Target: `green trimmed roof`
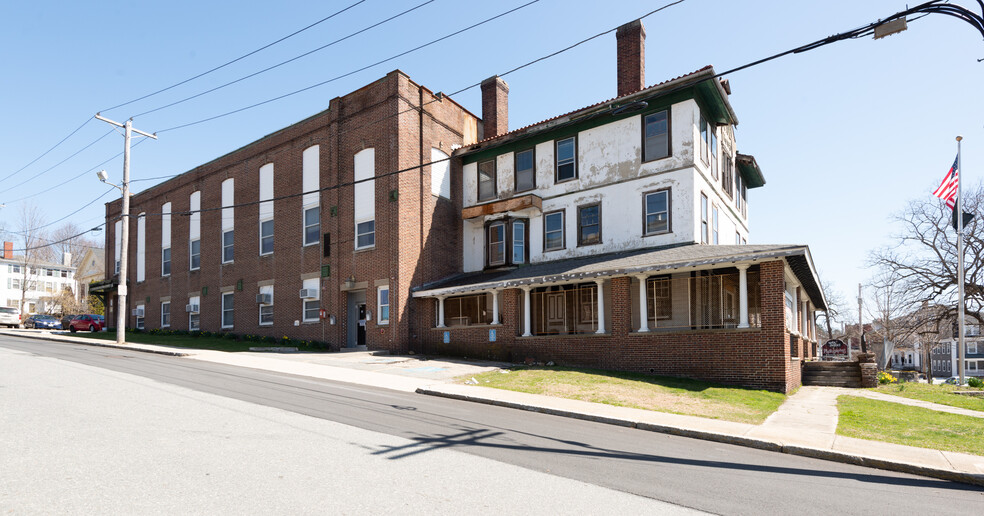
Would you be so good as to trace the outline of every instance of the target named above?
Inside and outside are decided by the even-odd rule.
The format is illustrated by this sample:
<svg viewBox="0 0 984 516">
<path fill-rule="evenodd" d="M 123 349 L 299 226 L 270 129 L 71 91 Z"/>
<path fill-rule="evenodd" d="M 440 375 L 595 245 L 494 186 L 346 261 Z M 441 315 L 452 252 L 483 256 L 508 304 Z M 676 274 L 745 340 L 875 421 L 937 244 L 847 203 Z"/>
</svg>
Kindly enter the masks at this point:
<svg viewBox="0 0 984 516">
<path fill-rule="evenodd" d="M 765 185 L 766 181 L 754 157 L 754 156 L 736 153 L 736 162 L 737 168 L 748 188 L 757 188 Z"/>
</svg>

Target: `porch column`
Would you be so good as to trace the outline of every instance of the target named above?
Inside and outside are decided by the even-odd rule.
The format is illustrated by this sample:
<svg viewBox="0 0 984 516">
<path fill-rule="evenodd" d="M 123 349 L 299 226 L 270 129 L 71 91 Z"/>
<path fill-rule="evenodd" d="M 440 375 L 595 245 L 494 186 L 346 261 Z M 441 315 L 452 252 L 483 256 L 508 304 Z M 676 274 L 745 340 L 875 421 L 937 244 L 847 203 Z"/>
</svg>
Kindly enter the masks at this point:
<svg viewBox="0 0 984 516">
<path fill-rule="evenodd" d="M 604 315 L 605 315 L 604 298 L 604 293 L 603 291 L 604 279 L 596 279 L 595 282 L 597 286 L 597 290 L 598 294 L 597 299 L 597 312 L 598 328 L 596 332 L 598 334 L 602 334 L 606 333 Z"/>
<path fill-rule="evenodd" d="M 739 271 L 739 321 L 738 328 L 749 328 L 748 307 L 748 298 L 747 271 L 750 265 L 746 264 L 739 264 L 737 267 Z"/>
<path fill-rule="evenodd" d="M 492 323 L 490 324 L 496 325 L 500 324 L 499 315 L 499 306 L 498 302 L 499 290 L 493 290 L 492 294 L 492 298 L 493 302 L 492 305 Z"/>
<path fill-rule="evenodd" d="M 530 287 L 525 286 L 521 287 L 524 293 L 524 330 L 523 337 L 528 337 L 532 336 L 531 329 L 531 291 Z"/>
<path fill-rule="evenodd" d="M 445 315 L 444 306 L 445 296 L 438 296 L 438 323 L 437 327 L 442 328 L 446 327 L 445 324 Z"/>
<path fill-rule="evenodd" d="M 640 326 L 637 332 L 649 332 L 648 321 L 648 311 L 646 289 L 646 283 L 647 275 L 637 275 L 636 277 L 639 281 L 639 295 L 640 317 Z"/>
</svg>

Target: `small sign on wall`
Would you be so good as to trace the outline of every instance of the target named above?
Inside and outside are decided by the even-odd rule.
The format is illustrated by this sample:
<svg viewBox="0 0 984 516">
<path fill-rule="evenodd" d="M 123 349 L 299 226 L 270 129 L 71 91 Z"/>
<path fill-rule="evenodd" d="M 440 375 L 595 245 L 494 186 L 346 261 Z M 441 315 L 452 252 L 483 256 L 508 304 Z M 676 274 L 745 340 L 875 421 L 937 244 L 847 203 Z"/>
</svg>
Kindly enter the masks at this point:
<svg viewBox="0 0 984 516">
<path fill-rule="evenodd" d="M 495 342 L 496 340 L 496 329 L 490 329 L 489 332 L 489 342 Z"/>
<path fill-rule="evenodd" d="M 447 344 L 450 343 L 450 331 L 444 331 L 443 334 L 443 343 Z"/>
</svg>

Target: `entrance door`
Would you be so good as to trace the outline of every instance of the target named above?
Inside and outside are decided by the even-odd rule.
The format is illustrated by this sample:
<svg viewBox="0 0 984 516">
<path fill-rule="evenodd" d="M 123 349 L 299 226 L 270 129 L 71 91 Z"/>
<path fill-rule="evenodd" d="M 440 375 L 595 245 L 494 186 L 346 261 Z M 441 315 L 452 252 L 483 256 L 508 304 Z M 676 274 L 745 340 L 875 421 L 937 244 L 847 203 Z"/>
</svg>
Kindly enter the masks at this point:
<svg viewBox="0 0 984 516">
<path fill-rule="evenodd" d="M 355 348 L 366 344 L 365 322 L 366 312 L 366 290 L 360 290 L 347 292 L 347 315 L 346 322 L 347 326 L 346 347 L 351 348 Z"/>
<path fill-rule="evenodd" d="M 357 346 L 366 346 L 366 304 L 361 302 L 358 306 L 358 317 L 357 340 Z"/>
<path fill-rule="evenodd" d="M 546 325 L 547 334 L 567 334 L 566 321 L 566 302 L 564 292 L 551 292 L 545 294 L 547 308 Z"/>
</svg>

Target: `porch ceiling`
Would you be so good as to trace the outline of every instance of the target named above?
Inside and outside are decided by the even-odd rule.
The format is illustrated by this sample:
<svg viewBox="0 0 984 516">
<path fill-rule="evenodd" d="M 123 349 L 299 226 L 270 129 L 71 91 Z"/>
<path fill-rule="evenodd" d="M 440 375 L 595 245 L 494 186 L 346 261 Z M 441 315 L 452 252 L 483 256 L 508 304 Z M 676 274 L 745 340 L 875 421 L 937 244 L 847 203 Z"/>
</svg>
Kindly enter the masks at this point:
<svg viewBox="0 0 984 516">
<path fill-rule="evenodd" d="M 628 275 L 691 268 L 782 258 L 786 259 L 797 278 L 802 283 L 815 306 L 822 310 L 827 307 L 818 284 L 808 247 L 803 245 L 710 245 L 684 244 L 547 262 L 504 270 L 470 273 L 453 277 L 416 288 L 413 297 L 432 297 L 506 288 L 515 288 L 561 282 L 587 281 L 596 278 Z"/>
</svg>

